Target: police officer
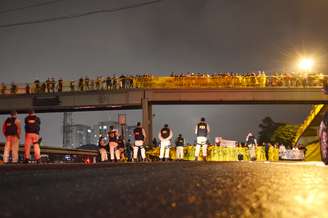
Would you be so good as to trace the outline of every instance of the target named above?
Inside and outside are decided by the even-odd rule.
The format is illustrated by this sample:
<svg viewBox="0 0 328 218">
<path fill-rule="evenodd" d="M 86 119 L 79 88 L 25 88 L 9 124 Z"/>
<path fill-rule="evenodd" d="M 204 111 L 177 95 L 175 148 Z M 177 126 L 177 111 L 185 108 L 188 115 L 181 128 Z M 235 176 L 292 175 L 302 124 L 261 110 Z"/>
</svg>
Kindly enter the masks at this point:
<svg viewBox="0 0 328 218">
<path fill-rule="evenodd" d="M 163 160 L 164 162 L 165 158 L 167 161 L 169 158 L 169 154 L 171 142 L 172 136 L 173 138 L 173 133 L 171 129 L 168 126 L 168 124 L 165 124 L 163 128 L 160 131 L 158 136 L 160 140 L 160 152 L 159 159 Z"/>
<path fill-rule="evenodd" d="M 109 147 L 110 151 L 110 155 L 111 161 L 114 161 L 115 159 L 115 151 L 118 145 L 117 140 L 118 142 L 118 130 L 114 129 L 114 127 L 112 126 L 110 126 L 108 134 Z M 119 158 L 116 159 L 119 160 Z"/>
<path fill-rule="evenodd" d="M 248 146 L 249 150 L 250 159 L 253 161 L 257 160 L 256 159 L 256 148 L 257 142 L 255 136 L 250 132 L 249 132 L 246 138 L 246 145 Z"/>
<path fill-rule="evenodd" d="M 146 134 L 144 128 L 142 127 L 140 122 L 137 122 L 137 126 L 134 130 L 133 132 L 135 141 L 134 143 L 133 152 L 133 158 L 136 162 L 138 158 L 138 152 L 140 149 L 141 155 L 141 157 L 144 162 L 145 158 L 145 152 L 144 143 L 146 136 Z"/>
<path fill-rule="evenodd" d="M 19 119 L 18 120 L 16 111 L 12 111 L 10 114 L 10 118 L 9 116 L 5 121 L 3 125 L 3 133 L 6 139 L 6 143 L 4 148 L 3 159 L 4 163 L 8 163 L 9 158 L 9 154 L 11 151 L 12 157 L 12 162 L 17 164 L 18 160 L 19 142 L 21 131 L 21 123 Z"/>
<path fill-rule="evenodd" d="M 178 137 L 175 142 L 176 146 L 176 159 L 179 160 L 183 160 L 184 156 L 184 143 L 185 145 L 184 138 L 183 139 L 182 134 L 179 134 Z"/>
<path fill-rule="evenodd" d="M 200 122 L 196 125 L 195 133 L 197 136 L 196 146 L 195 153 L 195 159 L 197 162 L 199 155 L 200 151 L 200 147 L 202 147 L 203 156 L 203 160 L 206 161 L 207 153 L 207 144 L 208 140 L 207 137 L 210 132 L 210 128 L 208 124 L 205 122 L 205 118 L 203 117 L 202 117 Z"/>
<path fill-rule="evenodd" d="M 100 156 L 100 160 L 101 162 L 106 161 L 108 160 L 107 149 L 106 150 L 107 146 L 107 145 L 103 136 L 102 135 L 99 139 L 98 144 Z"/>
<path fill-rule="evenodd" d="M 25 119 L 25 135 L 24 154 L 25 152 L 24 159 L 24 163 L 28 163 L 30 159 L 30 148 L 33 143 L 34 151 L 34 157 L 38 164 L 39 162 L 40 164 L 40 144 L 39 146 L 40 140 L 41 140 L 39 135 L 40 127 L 41 122 L 39 117 L 35 114 L 33 110 L 29 111 L 28 115 Z"/>
<path fill-rule="evenodd" d="M 124 160 L 125 158 L 124 152 L 125 148 L 124 138 L 123 140 L 122 136 L 119 136 L 117 141 L 118 145 L 116 149 L 115 154 L 117 160 Z"/>
</svg>

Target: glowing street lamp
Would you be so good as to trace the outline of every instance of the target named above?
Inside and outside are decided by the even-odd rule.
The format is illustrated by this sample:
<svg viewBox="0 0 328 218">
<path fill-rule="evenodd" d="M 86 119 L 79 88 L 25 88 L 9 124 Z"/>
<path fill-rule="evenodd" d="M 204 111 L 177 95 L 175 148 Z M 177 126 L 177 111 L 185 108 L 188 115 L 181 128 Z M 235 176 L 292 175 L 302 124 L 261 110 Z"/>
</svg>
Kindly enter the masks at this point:
<svg viewBox="0 0 328 218">
<path fill-rule="evenodd" d="M 298 63 L 298 66 L 301 71 L 307 72 L 311 72 L 314 66 L 314 60 L 311 58 L 301 58 Z"/>
</svg>

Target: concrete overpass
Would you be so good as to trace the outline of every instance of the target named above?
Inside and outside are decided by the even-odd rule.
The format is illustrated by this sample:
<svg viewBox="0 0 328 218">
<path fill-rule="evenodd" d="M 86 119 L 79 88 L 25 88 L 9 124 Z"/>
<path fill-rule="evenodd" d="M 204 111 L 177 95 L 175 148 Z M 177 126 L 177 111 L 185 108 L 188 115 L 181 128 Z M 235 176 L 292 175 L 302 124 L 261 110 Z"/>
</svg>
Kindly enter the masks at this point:
<svg viewBox="0 0 328 218">
<path fill-rule="evenodd" d="M 152 105 L 157 104 L 328 104 L 328 96 L 323 93 L 320 88 L 179 88 L 175 89 L 169 88 L 159 88 L 157 89 L 126 89 L 107 91 L 82 91 L 55 93 L 34 94 L 0 95 L 0 114 L 5 114 L 13 110 L 20 112 L 25 112 L 32 108 L 38 112 L 51 112 L 105 110 L 136 109 L 142 109 L 143 113 L 143 125 L 149 136 L 148 139 L 151 139 L 152 119 Z"/>
</svg>

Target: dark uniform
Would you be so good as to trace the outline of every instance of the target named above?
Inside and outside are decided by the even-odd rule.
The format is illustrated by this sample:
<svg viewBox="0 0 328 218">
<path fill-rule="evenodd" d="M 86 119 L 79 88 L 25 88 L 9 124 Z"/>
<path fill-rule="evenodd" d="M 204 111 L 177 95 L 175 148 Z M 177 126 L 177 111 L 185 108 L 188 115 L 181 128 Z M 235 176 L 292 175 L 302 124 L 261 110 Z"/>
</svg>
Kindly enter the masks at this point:
<svg viewBox="0 0 328 218">
<path fill-rule="evenodd" d="M 10 116 L 12 117 L 7 118 L 3 125 L 3 134 L 5 135 L 6 139 L 6 143 L 4 148 L 3 159 L 4 163 L 7 163 L 9 160 L 9 155 L 11 151 L 12 157 L 12 161 L 13 163 L 17 163 L 18 161 L 19 141 L 21 129 L 20 125 L 21 125 L 19 120 L 14 116 Z"/>
<path fill-rule="evenodd" d="M 167 159 L 169 158 L 169 153 L 170 149 L 171 141 L 170 141 L 173 136 L 172 130 L 169 128 L 168 127 L 167 123 L 160 131 L 159 133 L 160 145 L 160 153 L 159 158 L 163 160 L 164 160 L 164 156 L 166 160 Z"/>
<path fill-rule="evenodd" d="M 207 146 L 209 130 L 209 125 L 206 123 L 204 118 L 203 118 L 200 120 L 202 121 L 197 124 L 195 132 L 197 136 L 196 146 L 195 153 L 195 160 L 198 160 L 201 146 L 202 147 L 203 157 L 204 160 L 206 160 L 207 154 Z"/>
<path fill-rule="evenodd" d="M 175 142 L 176 146 L 176 159 L 179 160 L 183 160 L 184 156 L 184 152 L 183 150 L 185 141 L 184 143 L 184 139 L 181 134 L 180 134 L 176 140 Z"/>
<path fill-rule="evenodd" d="M 25 139 L 24 149 L 25 153 L 25 161 L 27 162 L 30 158 L 30 147 L 33 143 L 34 151 L 34 156 L 36 161 L 39 161 L 40 159 L 40 146 L 39 144 L 40 138 L 39 134 L 41 121 L 40 120 L 34 113 L 30 113 L 25 119 L 25 134 L 26 132 Z"/>
<path fill-rule="evenodd" d="M 109 145 L 110 151 L 110 157 L 113 162 L 115 159 L 115 151 L 118 145 L 117 141 L 118 139 L 118 134 L 117 130 L 113 129 L 109 129 L 111 130 L 108 132 Z M 119 158 L 116 157 L 117 161 Z"/>
<path fill-rule="evenodd" d="M 145 158 L 145 150 L 144 146 L 145 132 L 143 128 L 139 125 L 134 129 L 133 134 L 134 132 L 134 140 L 135 140 L 133 152 L 133 156 L 134 160 L 137 160 L 138 158 L 138 153 L 140 149 L 140 151 L 142 160 L 146 159 Z"/>
</svg>

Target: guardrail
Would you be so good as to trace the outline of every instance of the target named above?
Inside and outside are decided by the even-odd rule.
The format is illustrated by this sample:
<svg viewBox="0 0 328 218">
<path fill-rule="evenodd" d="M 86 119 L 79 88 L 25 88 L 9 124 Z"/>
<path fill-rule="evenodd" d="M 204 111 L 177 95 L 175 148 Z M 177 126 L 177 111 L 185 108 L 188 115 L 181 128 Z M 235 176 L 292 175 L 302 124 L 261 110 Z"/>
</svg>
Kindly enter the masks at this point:
<svg viewBox="0 0 328 218">
<path fill-rule="evenodd" d="M 87 156 L 91 157 L 98 156 L 98 151 L 96 150 L 90 150 L 78 149 L 62 148 L 45 146 L 41 146 L 40 148 L 41 150 L 41 154 L 45 154 L 64 155 L 74 155 L 83 156 Z M 20 154 L 24 152 L 24 146 L 22 145 L 20 145 L 19 150 Z M 0 151 L 3 152 L 4 148 L 4 143 L 0 143 Z M 31 153 L 33 153 L 33 149 L 31 149 Z"/>
</svg>

